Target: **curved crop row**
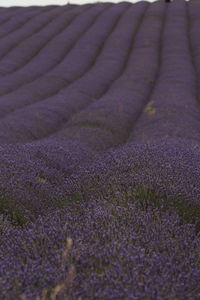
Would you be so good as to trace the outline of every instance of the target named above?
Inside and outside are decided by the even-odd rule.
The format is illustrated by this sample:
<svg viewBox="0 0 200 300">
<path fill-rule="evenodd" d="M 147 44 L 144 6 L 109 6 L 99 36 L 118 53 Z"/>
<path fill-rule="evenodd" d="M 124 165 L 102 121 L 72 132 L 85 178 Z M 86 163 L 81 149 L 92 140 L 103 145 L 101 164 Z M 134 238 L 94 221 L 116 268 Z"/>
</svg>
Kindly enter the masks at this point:
<svg viewBox="0 0 200 300">
<path fill-rule="evenodd" d="M 0 24 L 3 25 L 5 23 L 10 21 L 11 19 L 12 21 L 12 18 L 18 15 L 18 10 L 19 6 L 18 8 L 16 7 L 10 7 L 9 9 L 5 8 L 1 8 L 2 11 L 3 9 L 2 13 L 3 11 L 3 14 L 1 14 L 0 19 Z M 26 9 L 25 12 L 27 9 L 26 7 Z M 45 8 L 46 10 L 46 7 Z"/>
<path fill-rule="evenodd" d="M 0 61 L 1 66 L 0 73 L 4 76 L 15 71 L 19 68 L 23 67 L 23 65 L 27 63 L 34 56 L 39 52 L 41 48 L 45 46 L 51 38 L 58 34 L 59 31 L 65 27 L 68 20 L 62 20 L 64 14 L 66 19 L 66 12 L 68 12 L 70 8 L 65 8 L 61 13 L 55 16 L 51 20 L 48 24 L 38 32 L 38 31 L 23 41 L 16 47 L 10 50 L 6 55 L 2 57 Z M 63 22 L 64 21 L 64 25 Z"/>
<path fill-rule="evenodd" d="M 4 22 L 0 23 L 1 27 L 0 32 L 0 38 L 15 30 L 16 30 L 16 28 L 22 27 L 26 22 L 37 14 L 38 14 L 38 10 L 36 10 L 32 8 L 27 8 L 27 10 L 20 14 L 17 14 L 10 18 L 11 19 L 5 18 Z"/>
<path fill-rule="evenodd" d="M 94 101 L 109 89 L 110 85 L 123 71 L 127 62 L 127 58 L 132 46 L 134 35 L 132 37 L 133 28 L 135 33 L 136 32 L 140 16 L 143 11 L 143 6 L 138 6 L 130 8 L 124 13 L 113 31 L 105 42 L 100 53 L 91 69 L 78 79 L 73 82 L 66 88 L 60 90 L 57 94 L 39 102 L 20 109 L 8 115 L 0 121 L 2 132 L 0 135 L 1 144 L 6 143 L 12 143 L 16 141 L 22 142 L 40 138 L 52 133 L 65 123 L 72 114 Z M 26 115 L 26 123 L 22 120 Z M 121 38 L 123 31 L 127 32 Z M 9 128 L 7 125 L 9 121 Z"/>
<path fill-rule="evenodd" d="M 134 142 L 147 141 L 171 137 L 191 140 L 191 139 L 199 141 L 200 137 L 199 132 L 200 121 L 199 110 L 199 104 L 197 101 L 195 70 L 192 59 L 192 53 L 189 46 L 189 42 L 187 5 L 184 0 L 175 3 L 173 7 L 169 7 L 169 18 L 164 31 L 163 36 L 161 66 L 160 74 L 155 86 L 152 96 L 149 98 L 149 102 L 132 133 L 129 139 L 130 142 Z"/>
<path fill-rule="evenodd" d="M 128 60 L 126 62 L 125 69 L 118 79 L 109 87 L 109 90 L 94 103 L 84 110 L 76 114 L 64 125 L 62 130 L 49 137 L 58 140 L 78 139 L 87 144 L 89 141 L 89 147 L 100 150 L 103 150 L 109 147 L 116 146 L 122 143 L 126 138 L 132 125 L 137 117 L 138 113 L 144 105 L 152 86 L 148 78 L 154 78 L 157 70 L 159 49 L 160 27 L 162 24 L 162 15 L 164 11 L 163 3 L 156 3 L 147 10 L 144 20 L 144 23 L 138 31 Z M 159 17 L 152 20 L 152 16 L 157 13 Z M 96 139 L 96 130 L 102 138 Z M 141 65 L 145 65 L 147 69 L 141 68 Z M 101 128 L 106 130 L 100 134 Z"/>
<path fill-rule="evenodd" d="M 38 14 L 34 17 L 29 20 L 26 25 L 21 28 L 17 29 L 14 31 L 10 33 L 1 39 L 0 55 L 0 59 L 1 59 L 5 56 L 15 47 L 21 42 L 25 39 L 30 37 L 30 36 L 38 31 L 49 22 L 51 22 L 52 17 L 57 16 L 60 12 L 61 14 L 59 6 L 55 9 L 51 7 L 46 8 L 48 9 L 43 10 Z"/>
<path fill-rule="evenodd" d="M 72 73 L 67 74 L 66 71 L 71 67 L 73 73 L 73 68 L 76 77 L 85 72 L 90 66 L 93 62 L 96 56 L 99 51 L 98 48 L 102 43 L 109 33 L 116 21 L 117 16 L 121 13 L 121 9 L 119 4 L 119 11 L 115 7 L 116 12 L 116 16 L 114 12 L 113 18 L 108 19 L 106 15 L 102 15 L 102 19 L 97 19 L 97 23 L 95 17 L 100 13 L 102 14 L 102 10 L 105 10 L 106 7 L 96 6 L 89 12 L 89 16 L 91 13 L 91 20 L 87 14 L 83 15 L 83 17 L 86 21 L 87 25 L 86 31 L 91 24 L 91 21 L 96 24 L 89 29 L 89 30 L 85 35 L 82 29 L 83 36 L 80 40 L 70 52 L 67 56 L 63 58 L 61 62 L 57 62 L 55 67 L 41 78 L 36 79 L 32 82 L 20 88 L 15 91 L 3 96 L 0 100 L 1 113 L 0 115 L 3 116 L 7 113 L 21 107 L 25 106 L 34 102 L 39 101 L 46 96 L 46 97 L 60 90 L 70 79 L 66 78 L 75 75 Z M 93 41 L 93 47 L 84 48 L 83 45 L 90 38 L 94 35 L 97 29 L 99 33 L 99 39 Z M 70 63 L 74 60 L 78 60 L 81 53 L 86 56 L 84 60 L 75 66 Z M 104 19 L 105 27 L 101 27 L 100 24 Z M 83 47 L 80 51 L 79 44 Z M 123 10 L 123 4 L 122 7 Z"/>
<path fill-rule="evenodd" d="M 24 65 L 21 65 L 19 69 L 12 73 L 7 75 L 4 75 L 1 80 L 1 88 L 2 94 L 8 93 L 20 87 L 20 85 L 24 85 L 29 82 L 42 75 L 58 62 L 71 48 L 73 44 L 77 42 L 78 37 L 83 31 L 85 26 L 87 26 L 87 22 L 84 26 L 84 22 L 81 26 L 77 25 L 82 21 L 80 17 L 76 20 L 79 13 L 82 16 L 84 9 L 90 8 L 90 5 L 84 5 L 84 7 L 76 7 L 64 14 L 63 18 L 61 18 L 61 23 L 60 25 L 60 20 L 54 19 L 53 25 L 55 26 L 54 22 L 57 23 L 58 29 L 61 25 L 61 32 L 56 34 L 56 36 L 53 36 L 35 56 L 31 57 L 31 60 Z M 63 23 L 69 27 L 65 28 L 67 27 L 62 28 Z M 66 45 L 62 43 L 66 41 Z M 43 28 L 44 33 L 46 28 Z"/>
</svg>

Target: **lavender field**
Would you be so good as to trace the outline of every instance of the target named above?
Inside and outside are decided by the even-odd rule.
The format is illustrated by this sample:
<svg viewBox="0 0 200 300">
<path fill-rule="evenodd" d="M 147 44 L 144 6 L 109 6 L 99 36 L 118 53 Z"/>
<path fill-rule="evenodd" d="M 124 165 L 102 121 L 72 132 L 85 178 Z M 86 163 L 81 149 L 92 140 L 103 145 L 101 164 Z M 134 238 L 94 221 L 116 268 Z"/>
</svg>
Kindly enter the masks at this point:
<svg viewBox="0 0 200 300">
<path fill-rule="evenodd" d="M 200 300 L 200 1 L 175 0 L 169 4 L 159 0 L 151 3 L 147 1 L 113 3 L 109 2 L 79 5 L 14 7 L 0 9 L 0 300 L 122 300 L 126 299 L 141 300 Z"/>
</svg>

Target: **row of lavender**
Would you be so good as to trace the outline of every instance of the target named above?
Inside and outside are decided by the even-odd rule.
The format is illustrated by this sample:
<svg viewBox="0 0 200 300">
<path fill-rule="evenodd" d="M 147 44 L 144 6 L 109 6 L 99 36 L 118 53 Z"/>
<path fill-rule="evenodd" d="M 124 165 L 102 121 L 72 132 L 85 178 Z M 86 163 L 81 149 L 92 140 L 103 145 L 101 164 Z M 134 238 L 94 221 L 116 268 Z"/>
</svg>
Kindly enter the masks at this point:
<svg viewBox="0 0 200 300">
<path fill-rule="evenodd" d="M 24 292 L 23 300 L 41 294 L 43 288 L 51 288 L 61 282 L 52 293 L 43 290 L 43 299 L 57 299 L 55 294 L 60 292 L 60 299 L 118 299 L 198 299 L 200 295 L 199 284 L 199 197 L 200 193 L 199 172 L 199 124 L 198 73 L 199 69 L 198 36 L 200 4 L 194 0 L 187 3 L 183 0 L 177 0 L 169 5 L 161 1 L 150 4 L 144 1 L 134 4 L 128 2 L 98 4 L 56 6 L 22 8 L 19 16 L 19 8 L 3 10 L 0 55 L 0 129 L 0 209 L 4 214 L 1 221 L 0 276 L 1 298 L 15 299 Z M 67 262 L 63 262 L 62 254 L 67 236 L 74 239 L 74 251 L 70 259 L 76 269 L 77 275 Z M 15 228 L 5 218 L 7 214 L 15 224 L 24 226 Z M 66 285 L 73 281 L 71 291 Z"/>
<path fill-rule="evenodd" d="M 75 187 L 70 175 L 78 170 L 80 163 L 89 163 L 110 148 L 122 145 L 168 138 L 178 138 L 198 144 L 199 132 L 199 109 L 197 85 L 198 59 L 192 62 L 193 52 L 198 45 L 196 35 L 190 43 L 188 32 L 189 28 L 187 21 L 189 12 L 193 21 L 191 33 L 198 32 L 198 21 L 193 16 L 200 4 L 196 3 L 188 4 L 183 1 L 177 1 L 168 7 L 161 1 L 152 4 L 141 2 L 134 5 L 128 3 L 95 5 L 85 10 L 85 6 L 75 6 L 75 8 L 66 8 L 68 13 L 74 10 L 84 10 L 77 19 L 76 30 L 83 30 L 83 23 L 86 23 L 86 32 L 58 65 L 41 77 L 22 86 L 10 93 L 1 95 L 0 104 L 2 117 L 0 121 L 1 131 L 0 135 L 1 149 L 1 176 L 2 208 L 18 205 L 20 210 L 29 209 L 31 213 L 57 207 L 56 199 L 65 198 L 66 192 Z M 21 79 L 19 72 L 30 65 L 26 65 L 12 74 L 3 76 L 0 86 L 2 92 L 5 85 L 4 79 L 14 78 Z M 42 65 L 39 56 L 44 52 L 40 51 L 30 62 L 31 66 Z M 58 41 L 61 36 L 57 35 L 55 44 L 59 50 L 65 48 Z M 61 35 L 68 33 L 77 39 L 72 27 L 69 31 L 65 30 Z M 54 88 L 60 91 L 51 97 Z M 27 53 L 35 47 L 25 47 Z M 61 89 L 60 82 L 68 87 Z M 30 73 L 28 68 L 24 76 Z M 155 108 L 149 108 L 150 102 Z M 43 64 L 51 60 L 46 59 Z"/>
<path fill-rule="evenodd" d="M 29 225 L 27 229 L 13 229 L 5 219 L 1 231 L 0 258 L 0 295 L 2 299 L 39 300 L 49 299 L 53 300 L 114 299 L 164 299 L 197 300 L 200 296 L 199 280 L 200 276 L 200 259 L 199 255 L 200 235 L 196 234 L 194 225 L 183 223 L 179 216 L 173 211 L 162 212 L 158 209 L 141 209 L 140 201 L 135 202 L 134 198 L 129 194 L 126 203 L 122 197 L 123 193 L 109 198 L 103 197 L 80 202 L 46 216 Z"/>
</svg>

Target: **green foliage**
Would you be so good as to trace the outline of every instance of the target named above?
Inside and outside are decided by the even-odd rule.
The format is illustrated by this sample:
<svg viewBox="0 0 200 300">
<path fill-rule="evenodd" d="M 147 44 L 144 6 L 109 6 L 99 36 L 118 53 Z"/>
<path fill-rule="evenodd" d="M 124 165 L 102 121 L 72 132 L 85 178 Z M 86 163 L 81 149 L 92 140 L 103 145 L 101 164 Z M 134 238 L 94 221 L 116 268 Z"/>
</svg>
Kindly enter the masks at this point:
<svg viewBox="0 0 200 300">
<path fill-rule="evenodd" d="M 24 216 L 21 211 L 14 209 L 11 212 L 10 216 L 11 220 L 11 223 L 15 226 L 21 226 L 25 225 L 26 222 Z"/>
<path fill-rule="evenodd" d="M 101 260 L 97 258 L 93 258 L 92 261 L 94 272 L 96 272 L 98 274 L 103 274 L 108 270 L 110 269 L 110 263 L 106 263 L 101 261 Z"/>
<path fill-rule="evenodd" d="M 200 209 L 193 204 L 188 201 L 182 196 L 172 196 L 167 194 L 161 195 L 147 186 L 143 184 L 138 184 L 135 186 L 125 190 L 120 190 L 120 187 L 114 184 L 111 184 L 109 192 L 110 196 L 108 201 L 111 202 L 122 205 L 127 207 L 128 203 L 135 202 L 137 207 L 142 210 L 146 211 L 149 209 L 158 209 L 165 212 L 166 211 L 176 212 L 179 216 L 182 223 L 192 223 L 196 225 L 196 233 L 200 232 Z"/>
<path fill-rule="evenodd" d="M 81 191 L 75 191 L 77 192 L 73 192 L 75 193 L 69 196 L 63 197 L 65 198 L 60 199 L 57 205 L 60 209 L 61 209 L 70 204 L 73 204 L 74 202 L 78 202 L 83 200 L 84 198 L 83 192 Z"/>
<path fill-rule="evenodd" d="M 42 177 L 39 177 L 37 178 L 39 182 L 43 183 L 46 182 L 46 179 Z"/>
<path fill-rule="evenodd" d="M 0 195 L 0 213 L 1 215 L 4 211 L 5 213 L 6 207 L 6 205 L 8 201 L 7 200 L 5 196 L 4 195 Z"/>
<path fill-rule="evenodd" d="M 182 197 L 180 196 L 176 196 L 178 197 L 167 197 L 167 200 L 166 200 L 168 208 L 172 211 L 176 211 L 183 222 L 191 224 L 195 224 L 196 232 L 196 233 L 200 232 L 200 209 L 193 204 L 186 200 Z"/>
<path fill-rule="evenodd" d="M 1 194 L 0 197 L 0 214 L 5 214 L 8 218 L 12 225 L 17 226 L 22 226 L 25 224 L 25 220 L 22 212 L 18 209 L 17 209 L 16 205 L 10 203 L 8 198 L 4 195 Z"/>
<path fill-rule="evenodd" d="M 136 201 L 139 201 L 140 206 L 142 210 L 147 210 L 148 208 L 149 207 L 160 208 L 160 197 L 156 194 L 157 193 L 151 190 L 151 189 L 144 185 L 136 185 L 135 191 L 133 193 L 134 197 Z"/>
<path fill-rule="evenodd" d="M 134 199 L 139 202 L 139 206 L 142 210 L 146 210 L 151 207 L 152 208 L 157 208 L 163 211 L 169 211 L 176 212 L 179 216 L 182 222 L 185 223 L 191 223 L 196 224 L 196 233 L 200 232 L 200 209 L 196 207 L 195 206 L 194 204 L 190 203 L 182 196 L 175 196 L 165 195 L 164 197 L 158 194 L 147 187 L 148 186 L 142 185 L 137 185 L 135 190 L 133 193 Z"/>
<path fill-rule="evenodd" d="M 100 275 L 105 274 L 106 271 L 110 269 L 111 266 L 110 263 L 104 262 L 98 258 L 96 257 L 91 257 L 90 260 L 91 265 L 86 266 L 84 267 L 84 271 L 83 271 L 85 275 L 88 275 L 92 273 L 90 272 L 93 272 Z"/>
<path fill-rule="evenodd" d="M 150 101 L 145 107 L 143 111 L 143 112 L 148 114 L 149 115 L 154 115 L 156 113 L 156 109 L 152 107 L 154 106 L 152 106 L 154 102 L 155 101 Z"/>
</svg>

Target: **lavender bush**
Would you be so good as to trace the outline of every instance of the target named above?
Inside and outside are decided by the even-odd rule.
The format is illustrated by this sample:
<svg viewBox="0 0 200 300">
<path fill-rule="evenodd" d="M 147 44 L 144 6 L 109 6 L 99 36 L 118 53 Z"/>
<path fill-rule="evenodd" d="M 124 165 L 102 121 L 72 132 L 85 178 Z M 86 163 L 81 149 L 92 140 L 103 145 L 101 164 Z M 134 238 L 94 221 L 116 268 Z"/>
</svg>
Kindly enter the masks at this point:
<svg viewBox="0 0 200 300">
<path fill-rule="evenodd" d="M 199 171 L 200 159 L 199 74 L 199 26 L 200 4 L 196 1 L 175 0 L 167 4 L 162 0 L 151 3 L 143 0 L 137 3 L 123 2 L 115 4 L 110 2 L 80 5 L 18 7 L 0 8 L 0 183 L 0 299 L 18 300 L 153 299 L 183 299 L 200 300 L 200 186 Z"/>
</svg>

